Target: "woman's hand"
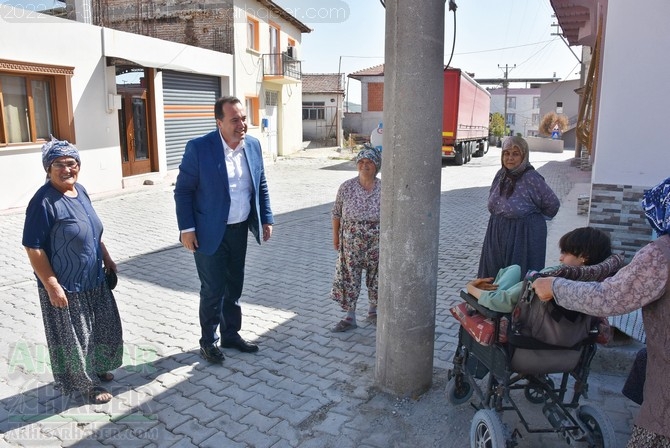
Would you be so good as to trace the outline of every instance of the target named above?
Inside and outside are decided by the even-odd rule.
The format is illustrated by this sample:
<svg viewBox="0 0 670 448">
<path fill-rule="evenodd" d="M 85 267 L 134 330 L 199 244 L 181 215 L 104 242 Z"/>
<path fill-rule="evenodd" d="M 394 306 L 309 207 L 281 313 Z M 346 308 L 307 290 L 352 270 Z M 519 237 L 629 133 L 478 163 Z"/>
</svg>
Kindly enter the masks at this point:
<svg viewBox="0 0 670 448">
<path fill-rule="evenodd" d="M 532 282 L 532 287 L 535 293 L 540 300 L 545 302 L 553 299 L 553 285 L 554 277 L 541 277 Z"/>
<path fill-rule="evenodd" d="M 107 270 L 111 270 L 118 273 L 117 265 L 116 264 L 111 257 L 104 243 L 102 241 L 100 244 L 102 251 L 103 265 L 106 271 Z"/>
<path fill-rule="evenodd" d="M 68 300 L 62 287 L 57 281 L 55 277 L 53 277 L 53 281 L 49 281 L 48 284 L 45 284 L 45 288 L 48 294 L 50 302 L 54 307 L 59 308 L 66 308 L 68 305 Z"/>
</svg>

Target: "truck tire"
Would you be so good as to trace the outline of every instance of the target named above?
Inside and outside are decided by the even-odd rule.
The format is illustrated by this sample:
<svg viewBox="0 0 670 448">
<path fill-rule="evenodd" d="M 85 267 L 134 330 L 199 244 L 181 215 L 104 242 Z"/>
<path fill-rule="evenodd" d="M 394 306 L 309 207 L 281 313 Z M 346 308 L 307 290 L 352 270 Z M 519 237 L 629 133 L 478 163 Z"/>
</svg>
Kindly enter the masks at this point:
<svg viewBox="0 0 670 448">
<path fill-rule="evenodd" d="M 477 148 L 478 148 L 474 155 L 476 157 L 483 157 L 484 155 L 487 151 L 487 143 L 486 141 L 482 141 L 477 144 Z"/>
<path fill-rule="evenodd" d="M 465 161 L 463 151 L 464 151 L 463 146 L 462 144 L 456 148 L 455 152 L 454 163 L 459 166 L 464 164 Z"/>
</svg>

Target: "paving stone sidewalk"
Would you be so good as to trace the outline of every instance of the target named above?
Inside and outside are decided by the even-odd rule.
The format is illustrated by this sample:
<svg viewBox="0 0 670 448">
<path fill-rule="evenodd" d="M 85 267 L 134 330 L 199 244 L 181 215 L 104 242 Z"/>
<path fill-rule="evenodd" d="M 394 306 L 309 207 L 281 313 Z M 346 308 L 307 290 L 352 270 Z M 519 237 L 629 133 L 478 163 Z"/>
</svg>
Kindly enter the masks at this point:
<svg viewBox="0 0 670 448">
<path fill-rule="evenodd" d="M 272 240 L 260 247 L 250 241 L 243 299 L 243 336 L 259 343 L 261 350 L 258 354 L 242 354 L 227 350 L 223 366 L 208 365 L 198 356 L 198 283 L 192 255 L 179 247 L 171 184 L 167 183 L 95 197 L 93 203 L 105 226 L 104 240 L 119 266 L 119 284 L 115 293 L 124 325 L 125 359 L 110 387 L 115 397 L 109 404 L 92 406 L 79 397 L 63 397 L 53 387 L 34 279 L 21 244 L 23 209 L 0 212 L 0 272 L 0 312 L 3 317 L 0 332 L 0 446 L 233 447 L 455 447 L 469 447 L 469 429 L 474 410 L 470 405 L 450 406 L 443 395 L 458 328 L 448 309 L 459 301 L 458 292 L 475 275 L 487 218 L 486 199 L 490 182 L 499 165 L 500 150 L 493 147 L 487 155 L 461 167 L 447 165 L 442 168 L 438 280 L 433 388 L 421 397 L 399 398 L 378 391 L 374 385 L 375 351 L 375 327 L 360 320 L 357 330 L 333 335 L 329 330 L 342 313 L 328 297 L 336 255 L 331 246 L 330 211 L 338 184 L 357 175 L 349 153 L 330 150 L 301 153 L 266 166 L 276 223 Z M 588 401 L 608 414 L 624 448 L 637 406 L 619 394 L 627 366 L 609 362 L 606 348 L 593 368 Z M 588 182 L 589 174 L 576 168 L 567 154 L 531 154 L 531 161 L 568 205 L 577 186 Z M 575 209 L 563 211 L 550 226 L 549 244 L 555 244 L 563 230 L 583 225 Z M 566 445 L 557 435 L 529 435 L 522 431 L 519 447 L 558 447 Z M 363 292 L 360 309 L 365 311 L 367 298 Z M 529 411 L 539 415 L 540 407 Z"/>
</svg>

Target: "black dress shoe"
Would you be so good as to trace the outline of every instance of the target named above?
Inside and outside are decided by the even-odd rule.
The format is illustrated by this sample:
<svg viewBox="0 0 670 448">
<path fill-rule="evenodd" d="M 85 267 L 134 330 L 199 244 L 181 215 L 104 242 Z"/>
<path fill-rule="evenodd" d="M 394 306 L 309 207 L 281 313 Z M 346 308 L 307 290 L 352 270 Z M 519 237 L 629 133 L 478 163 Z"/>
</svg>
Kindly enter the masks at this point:
<svg viewBox="0 0 670 448">
<path fill-rule="evenodd" d="M 207 347 L 201 347 L 200 352 L 201 356 L 206 360 L 211 363 L 222 363 L 225 358 L 223 354 L 219 348 L 215 345 L 211 345 Z"/>
<path fill-rule="evenodd" d="M 248 342 L 240 338 L 236 340 L 232 341 L 221 341 L 221 347 L 226 348 L 231 348 L 239 350 L 240 352 L 249 353 L 253 353 L 258 351 L 259 349 L 258 345 Z"/>
</svg>

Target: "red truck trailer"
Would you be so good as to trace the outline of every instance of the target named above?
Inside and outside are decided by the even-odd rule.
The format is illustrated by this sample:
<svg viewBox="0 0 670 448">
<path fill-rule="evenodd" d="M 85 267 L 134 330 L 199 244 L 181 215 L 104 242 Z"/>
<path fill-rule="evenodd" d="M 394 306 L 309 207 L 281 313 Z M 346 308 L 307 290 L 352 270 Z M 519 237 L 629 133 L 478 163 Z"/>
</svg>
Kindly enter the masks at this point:
<svg viewBox="0 0 670 448">
<path fill-rule="evenodd" d="M 444 88 L 442 142 L 442 157 L 448 159 L 453 159 L 456 165 L 461 165 L 470 161 L 472 156 L 479 157 L 483 156 L 488 150 L 489 119 L 490 109 L 490 93 L 464 72 L 456 68 L 444 68 Z"/>
</svg>

